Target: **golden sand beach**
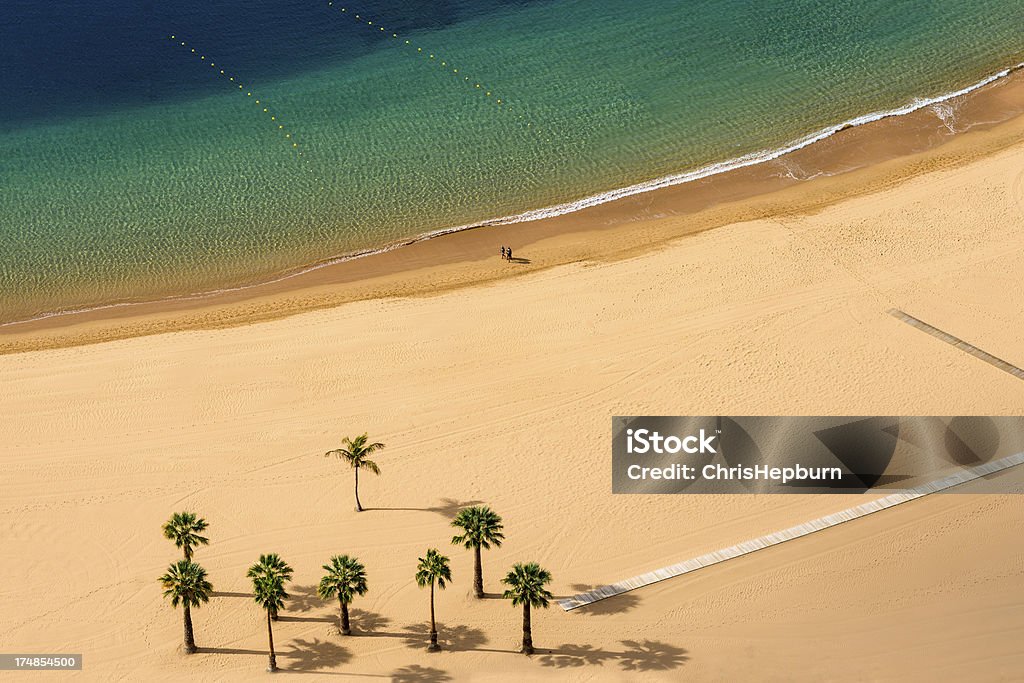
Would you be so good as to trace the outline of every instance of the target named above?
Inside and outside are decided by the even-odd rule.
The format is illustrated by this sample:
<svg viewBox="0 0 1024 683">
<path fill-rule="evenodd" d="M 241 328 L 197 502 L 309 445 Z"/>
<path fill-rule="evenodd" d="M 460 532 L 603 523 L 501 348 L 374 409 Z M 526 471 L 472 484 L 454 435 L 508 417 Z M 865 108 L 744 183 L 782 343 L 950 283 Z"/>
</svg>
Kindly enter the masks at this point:
<svg viewBox="0 0 1024 683">
<path fill-rule="evenodd" d="M 485 269 L 510 274 L 497 255 L 501 228 L 467 232 L 460 244 L 494 243 L 493 254 L 460 260 L 462 270 L 433 257 L 442 239 L 396 254 L 409 268 L 353 284 L 316 282 L 286 295 L 312 310 L 275 317 L 249 301 L 204 308 L 205 322 L 190 310 L 137 311 L 132 335 L 96 318 L 3 333 L 6 351 L 56 346 L 0 356 L 0 438 L 3 470 L 0 639 L 6 650 L 82 652 L 88 680 L 252 680 L 266 665 L 266 622 L 249 595 L 245 570 L 263 552 L 279 552 L 295 569 L 293 591 L 275 631 L 281 669 L 349 680 L 443 681 L 458 680 L 1011 680 L 1024 671 L 1024 565 L 1019 548 L 1024 505 L 1017 496 L 937 495 L 794 542 L 567 613 L 555 606 L 534 613 L 535 657 L 518 655 L 520 613 L 503 600 L 471 597 L 472 553 L 450 545 L 452 517 L 461 506 L 484 501 L 505 518 L 506 543 L 484 554 L 485 589 L 493 594 L 511 563 L 534 559 L 552 572 L 558 598 L 851 506 L 854 496 L 611 496 L 609 457 L 610 417 L 631 414 L 1021 414 L 1024 382 L 895 319 L 886 311 L 897 307 L 1018 366 L 1024 365 L 1024 120 L 998 126 L 964 133 L 941 147 L 691 214 L 648 216 L 608 229 L 593 225 L 607 256 L 579 229 L 525 240 L 515 251 L 531 262 L 512 277 L 479 277 Z M 168 515 L 185 508 L 208 519 L 211 544 L 196 551 L 218 593 L 193 614 L 200 654 L 181 655 L 181 614 L 164 603 L 157 579 L 179 552 L 159 532 Z M 337 635 L 337 605 L 315 597 L 321 564 L 341 552 L 358 556 L 366 564 L 371 591 L 353 604 L 353 637 Z M 413 581 L 416 559 L 432 546 L 451 556 L 455 583 L 437 596 L 442 653 L 424 651 L 428 597 Z M 352 510 L 350 470 L 321 454 L 365 430 L 388 446 L 376 457 L 383 474 L 362 479 L 363 514 Z M 406 293 L 412 281 L 449 287 L 429 296 L 365 296 Z"/>
</svg>

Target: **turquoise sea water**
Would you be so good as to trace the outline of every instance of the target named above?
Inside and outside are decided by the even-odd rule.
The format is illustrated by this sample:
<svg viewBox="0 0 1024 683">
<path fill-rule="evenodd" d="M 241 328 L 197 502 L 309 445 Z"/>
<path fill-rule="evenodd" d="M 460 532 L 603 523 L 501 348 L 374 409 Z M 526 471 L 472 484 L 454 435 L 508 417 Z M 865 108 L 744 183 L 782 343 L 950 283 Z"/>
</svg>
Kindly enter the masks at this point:
<svg viewBox="0 0 1024 683">
<path fill-rule="evenodd" d="M 119 0 L 51 7 L 15 0 L 0 31 L 0 87 L 7 100 L 0 124 L 0 321 L 22 319 L 58 310 L 239 285 L 330 257 L 375 248 L 423 233 L 546 207 L 785 145 L 831 125 L 969 86 L 1002 68 L 1024 61 L 1024 0 L 853 0 L 689 1 L 377 2 L 177 3 L 173 8 Z"/>
</svg>

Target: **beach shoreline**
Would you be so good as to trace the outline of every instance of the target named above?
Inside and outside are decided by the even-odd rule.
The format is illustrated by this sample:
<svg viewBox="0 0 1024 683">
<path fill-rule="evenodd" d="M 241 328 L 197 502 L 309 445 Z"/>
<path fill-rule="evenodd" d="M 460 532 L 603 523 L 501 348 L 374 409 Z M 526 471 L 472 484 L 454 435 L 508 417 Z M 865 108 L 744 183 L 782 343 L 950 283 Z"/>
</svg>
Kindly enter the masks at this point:
<svg viewBox="0 0 1024 683">
<path fill-rule="evenodd" d="M 916 107 L 907 113 L 891 113 L 856 126 L 842 126 L 827 135 L 780 155 L 700 178 L 631 193 L 613 200 L 582 204 L 570 211 L 548 209 L 520 214 L 541 216 L 521 222 L 516 216 L 432 233 L 355 258 L 334 258 L 257 283 L 206 293 L 135 302 L 119 302 L 0 324 L 0 354 L 77 345 L 189 329 L 218 328 L 277 318 L 358 300 L 428 295 L 574 262 L 626 258 L 686 236 L 745 220 L 813 212 L 849 197 L 867 194 L 917 175 L 961 164 L 999 151 L 1019 141 L 1024 131 L 1024 72 L 1019 65 L 967 92 Z M 497 253 L 499 244 L 511 244 L 522 259 L 513 265 L 500 262 Z"/>
</svg>

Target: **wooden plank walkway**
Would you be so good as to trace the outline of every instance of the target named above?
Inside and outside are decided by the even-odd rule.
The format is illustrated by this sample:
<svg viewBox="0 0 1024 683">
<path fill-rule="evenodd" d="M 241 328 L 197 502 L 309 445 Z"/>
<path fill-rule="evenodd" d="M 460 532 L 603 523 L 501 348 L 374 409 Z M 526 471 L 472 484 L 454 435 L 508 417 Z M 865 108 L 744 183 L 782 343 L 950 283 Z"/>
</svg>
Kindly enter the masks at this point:
<svg viewBox="0 0 1024 683">
<path fill-rule="evenodd" d="M 998 460 L 961 470 L 951 475 L 786 529 L 750 540 L 682 562 L 629 578 L 560 600 L 558 604 L 567 612 L 598 601 L 677 576 L 682 575 L 819 531 L 905 503 L 939 491 L 945 490 L 1024 463 L 1024 451 Z"/>
<path fill-rule="evenodd" d="M 889 309 L 889 313 L 898 319 L 943 341 L 1020 379 L 1024 380 L 1024 370 L 984 351 L 955 336 L 949 334 L 897 309 Z"/>
</svg>

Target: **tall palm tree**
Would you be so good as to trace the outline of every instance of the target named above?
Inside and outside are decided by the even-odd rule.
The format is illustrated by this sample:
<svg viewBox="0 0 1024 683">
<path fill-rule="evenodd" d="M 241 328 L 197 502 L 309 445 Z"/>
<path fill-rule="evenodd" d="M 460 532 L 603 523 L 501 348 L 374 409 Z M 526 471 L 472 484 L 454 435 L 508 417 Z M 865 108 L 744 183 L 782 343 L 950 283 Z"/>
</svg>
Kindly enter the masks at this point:
<svg viewBox="0 0 1024 683">
<path fill-rule="evenodd" d="M 517 563 L 501 582 L 510 587 L 504 591 L 503 598 L 512 600 L 513 606 L 523 605 L 523 639 L 521 652 L 531 656 L 534 652 L 532 639 L 531 608 L 547 608 L 553 596 L 544 586 L 551 581 L 551 574 L 536 563 Z"/>
<path fill-rule="evenodd" d="M 250 567 L 247 573 L 248 577 L 254 579 L 263 576 L 272 576 L 276 575 L 281 577 L 283 582 L 290 581 L 294 570 L 275 553 L 261 554 L 258 562 Z M 271 611 L 271 618 L 276 621 L 278 618 L 278 610 L 276 606 Z"/>
<path fill-rule="evenodd" d="M 327 572 L 322 578 L 318 586 L 318 595 L 325 600 L 336 596 L 340 604 L 341 616 L 341 631 L 343 635 L 351 635 L 350 621 L 348 607 L 356 595 L 362 596 L 368 591 L 366 574 L 364 565 L 355 558 L 347 555 L 332 556 L 329 564 L 323 565 L 323 569 Z"/>
<path fill-rule="evenodd" d="M 434 591 L 435 585 L 442 590 L 446 588 L 446 584 L 452 580 L 448 557 L 441 555 L 437 549 L 428 549 L 425 557 L 420 558 L 415 578 L 419 587 L 430 586 L 430 643 L 427 650 L 433 652 L 441 650 L 438 643 L 435 619 Z"/>
<path fill-rule="evenodd" d="M 208 545 L 209 539 L 198 534 L 207 529 L 208 525 L 204 518 L 197 517 L 196 513 L 186 512 L 179 512 L 172 515 L 162 528 L 165 537 L 173 541 L 177 547 L 183 549 L 185 561 L 191 561 L 193 549 L 199 545 Z"/>
<path fill-rule="evenodd" d="M 268 671 L 273 672 L 277 671 L 276 654 L 274 647 L 272 624 L 272 614 L 276 614 L 279 609 L 283 608 L 283 601 L 289 597 L 284 587 L 286 579 L 280 574 L 276 573 L 252 575 L 253 583 L 253 595 L 256 603 L 266 610 L 269 648 L 269 656 Z"/>
<path fill-rule="evenodd" d="M 474 586 L 476 598 L 484 598 L 481 556 L 481 549 L 490 549 L 491 545 L 500 547 L 504 538 L 502 521 L 501 517 L 486 506 L 477 506 L 461 509 L 451 524 L 462 529 L 465 533 L 452 537 L 452 544 L 474 549 Z"/>
<path fill-rule="evenodd" d="M 378 465 L 367 457 L 373 453 L 384 448 L 384 444 L 378 442 L 367 443 L 369 436 L 365 433 L 353 440 L 348 437 L 343 438 L 343 447 L 327 452 L 324 456 L 333 456 L 345 460 L 354 469 L 356 510 L 359 512 L 363 511 L 358 495 L 359 477 L 359 470 L 363 468 L 379 476 L 380 472 Z"/>
<path fill-rule="evenodd" d="M 182 606 L 184 617 L 184 648 L 186 653 L 191 654 L 197 651 L 191 617 L 191 608 L 208 602 L 213 589 L 212 585 L 207 579 L 206 571 L 199 564 L 186 560 L 181 560 L 169 566 L 168 571 L 159 579 L 164 589 L 164 597 L 170 599 L 172 607 Z"/>
</svg>

